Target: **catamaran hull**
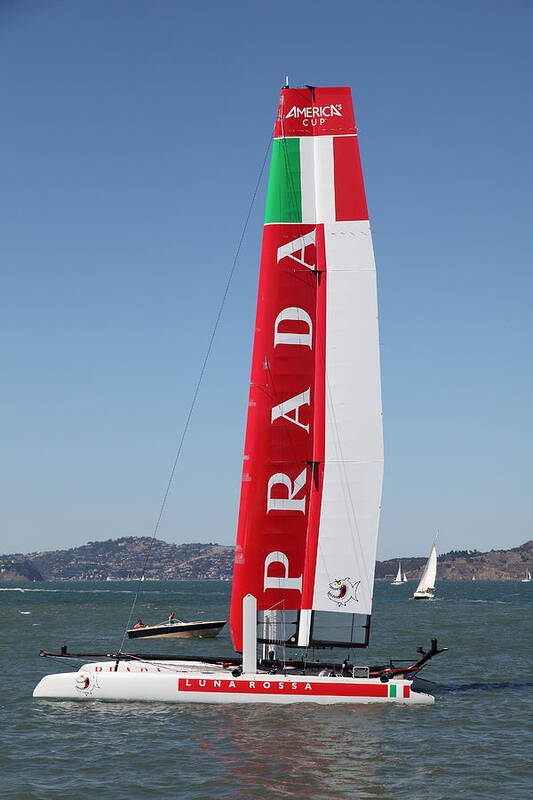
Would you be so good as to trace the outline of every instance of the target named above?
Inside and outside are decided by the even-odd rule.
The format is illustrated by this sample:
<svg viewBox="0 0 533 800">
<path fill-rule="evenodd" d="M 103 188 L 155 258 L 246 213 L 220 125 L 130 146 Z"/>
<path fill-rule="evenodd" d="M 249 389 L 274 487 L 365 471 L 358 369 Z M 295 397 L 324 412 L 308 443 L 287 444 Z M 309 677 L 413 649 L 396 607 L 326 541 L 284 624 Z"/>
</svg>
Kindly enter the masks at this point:
<svg viewBox="0 0 533 800">
<path fill-rule="evenodd" d="M 345 679 L 310 676 L 267 676 L 259 674 L 236 678 L 227 673 L 198 674 L 198 672 L 188 672 L 165 674 L 143 672 L 99 672 L 81 671 L 44 676 L 33 692 L 33 697 L 59 700 L 83 700 L 194 703 L 213 703 L 217 704 L 252 703 L 286 704 L 297 703 L 338 704 L 400 703 L 406 705 L 432 704 L 435 699 L 431 696 L 413 691 L 409 680 L 394 680 L 384 683 L 377 679 Z"/>
</svg>

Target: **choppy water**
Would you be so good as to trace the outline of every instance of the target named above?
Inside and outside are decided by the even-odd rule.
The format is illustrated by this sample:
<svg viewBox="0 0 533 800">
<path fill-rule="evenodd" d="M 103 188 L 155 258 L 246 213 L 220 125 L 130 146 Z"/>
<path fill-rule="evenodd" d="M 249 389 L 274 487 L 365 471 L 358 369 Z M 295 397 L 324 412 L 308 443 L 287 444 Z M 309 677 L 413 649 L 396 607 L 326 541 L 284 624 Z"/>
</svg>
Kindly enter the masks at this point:
<svg viewBox="0 0 533 800">
<path fill-rule="evenodd" d="M 358 659 L 362 663 L 414 656 L 417 645 L 426 645 L 434 634 L 451 651 L 436 658 L 424 676 L 437 682 L 436 704 L 430 707 L 372 706 L 220 706 L 117 704 L 34 701 L 30 692 L 44 673 L 71 669 L 70 665 L 36 657 L 39 648 L 54 649 L 66 642 L 70 649 L 105 651 L 118 647 L 136 584 L 122 583 L 50 583 L 0 587 L 0 654 L 1 660 L 0 797 L 10 800 L 146 800 L 201 800 L 287 798 L 318 800 L 349 798 L 396 800 L 486 800 L 525 800 L 533 795 L 530 765 L 533 701 L 532 645 L 533 584 L 476 581 L 438 583 L 438 599 L 429 603 L 410 601 L 413 584 L 402 587 L 377 584 L 371 649 Z M 170 610 L 191 618 L 226 616 L 231 584 L 220 582 L 145 583 L 137 615 L 152 623 L 163 620 Z M 227 629 L 214 642 L 148 643 L 146 650 L 230 654 L 231 646 Z"/>
</svg>

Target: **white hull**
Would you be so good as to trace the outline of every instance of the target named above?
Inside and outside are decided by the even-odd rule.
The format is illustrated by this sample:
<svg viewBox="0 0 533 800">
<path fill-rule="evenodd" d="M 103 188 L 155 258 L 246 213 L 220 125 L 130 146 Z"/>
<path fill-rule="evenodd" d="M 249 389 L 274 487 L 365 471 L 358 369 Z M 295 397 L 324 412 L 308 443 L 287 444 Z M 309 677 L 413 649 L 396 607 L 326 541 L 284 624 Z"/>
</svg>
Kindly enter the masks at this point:
<svg viewBox="0 0 533 800">
<path fill-rule="evenodd" d="M 422 591 L 417 591 L 413 594 L 414 599 L 421 600 L 419 599 L 433 600 L 434 598 L 434 591 L 432 590 L 420 590 Z"/>
<path fill-rule="evenodd" d="M 285 676 L 261 673 L 234 677 L 230 671 L 219 668 L 208 670 L 202 664 L 194 665 L 177 662 L 163 662 L 159 665 L 138 662 L 131 664 L 121 663 L 116 673 L 113 662 L 84 665 L 78 672 L 62 673 L 45 676 L 34 690 L 33 697 L 50 699 L 190 703 L 213 703 L 217 704 L 248 703 L 289 704 L 293 703 L 342 704 L 397 703 L 408 705 L 419 704 L 432 704 L 435 700 L 432 696 L 413 691 L 409 680 L 392 680 L 384 684 L 377 678 L 349 678 L 302 675 Z"/>
<path fill-rule="evenodd" d="M 158 635 L 149 638 L 167 639 L 192 638 L 213 638 L 217 636 L 221 629 L 217 630 L 193 631 L 175 632 L 166 634 L 165 632 Z"/>
<path fill-rule="evenodd" d="M 159 639 L 203 638 L 213 638 L 217 636 L 221 629 L 216 630 L 196 631 L 188 631 L 180 632 L 180 631 L 169 633 L 162 633 L 158 635 L 151 636 L 150 638 Z"/>
</svg>

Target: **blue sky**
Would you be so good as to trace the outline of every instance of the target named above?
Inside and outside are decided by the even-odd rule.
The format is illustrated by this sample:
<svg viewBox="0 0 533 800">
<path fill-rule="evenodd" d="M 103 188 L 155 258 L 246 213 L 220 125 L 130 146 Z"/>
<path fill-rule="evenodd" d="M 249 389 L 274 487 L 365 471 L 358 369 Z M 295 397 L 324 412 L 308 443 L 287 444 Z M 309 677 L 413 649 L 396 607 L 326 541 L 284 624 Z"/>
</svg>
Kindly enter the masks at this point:
<svg viewBox="0 0 533 800">
<path fill-rule="evenodd" d="M 533 12 L 530 2 L 384 2 L 282 3 L 61 0 L 20 2 L 0 2 L 0 322 L 1 552 L 23 552 L 71 546 L 95 539 L 151 534 L 207 342 L 272 127 L 278 92 L 287 72 L 292 85 L 352 85 L 378 266 L 386 457 L 385 482 L 379 552 L 382 557 L 425 554 L 438 527 L 440 549 L 511 547 L 533 537 L 531 502 L 532 407 L 531 144 L 533 140 L 531 27 Z M 233 542 L 238 498 L 264 190 L 253 213 L 159 535 L 166 540 Z"/>
</svg>

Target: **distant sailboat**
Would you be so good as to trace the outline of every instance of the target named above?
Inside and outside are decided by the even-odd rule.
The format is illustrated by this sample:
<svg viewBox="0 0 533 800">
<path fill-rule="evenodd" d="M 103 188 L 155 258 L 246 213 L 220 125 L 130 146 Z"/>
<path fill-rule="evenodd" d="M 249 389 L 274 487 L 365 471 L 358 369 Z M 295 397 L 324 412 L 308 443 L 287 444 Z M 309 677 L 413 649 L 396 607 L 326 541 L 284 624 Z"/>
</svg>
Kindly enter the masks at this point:
<svg viewBox="0 0 533 800">
<path fill-rule="evenodd" d="M 402 583 L 404 583 L 408 582 L 408 579 L 405 572 L 403 572 L 402 577 Z"/>
<path fill-rule="evenodd" d="M 520 581 L 523 582 L 531 582 L 532 580 L 531 572 L 528 570 L 526 570 L 526 572 L 525 577 Z"/>
<path fill-rule="evenodd" d="M 398 567 L 398 571 L 396 577 L 394 581 L 392 581 L 391 585 L 402 585 L 405 581 L 405 576 L 403 572 L 402 574 L 401 562 L 399 562 Z"/>
<path fill-rule="evenodd" d="M 416 599 L 434 599 L 434 594 L 437 566 L 437 553 L 435 544 L 433 544 L 429 557 L 416 590 L 412 596 Z"/>
</svg>

